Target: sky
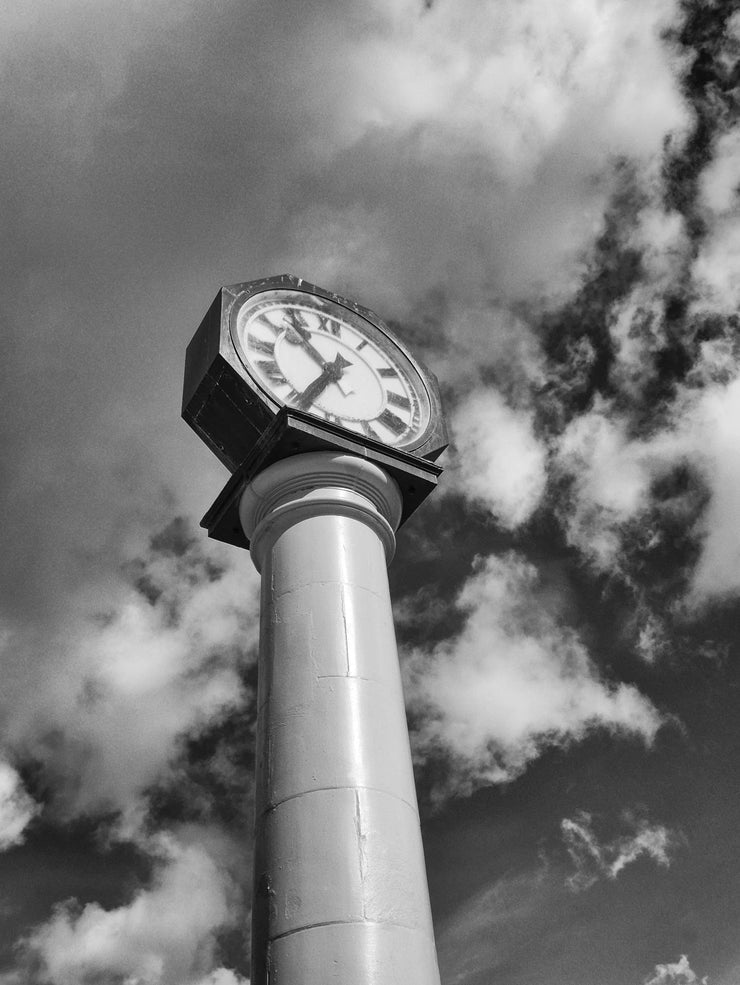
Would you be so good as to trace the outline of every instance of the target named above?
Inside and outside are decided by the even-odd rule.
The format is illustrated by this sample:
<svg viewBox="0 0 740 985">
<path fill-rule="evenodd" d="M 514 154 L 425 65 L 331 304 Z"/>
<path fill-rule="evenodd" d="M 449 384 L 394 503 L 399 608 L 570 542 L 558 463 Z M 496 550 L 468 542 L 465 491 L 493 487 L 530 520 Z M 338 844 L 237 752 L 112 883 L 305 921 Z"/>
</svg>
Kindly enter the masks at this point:
<svg viewBox="0 0 740 985">
<path fill-rule="evenodd" d="M 402 529 L 390 573 L 442 981 L 454 985 L 740 985 L 740 212 L 740 8 L 728 0 L 285 0 L 31 0 L 5 6 L 1 19 L 0 511 L 0 985 L 247 985 L 259 579 L 246 553 L 209 541 L 198 525 L 228 474 L 179 417 L 185 347 L 220 286 L 288 272 L 355 299 L 382 316 L 440 377 L 452 438 L 438 490 Z"/>
</svg>

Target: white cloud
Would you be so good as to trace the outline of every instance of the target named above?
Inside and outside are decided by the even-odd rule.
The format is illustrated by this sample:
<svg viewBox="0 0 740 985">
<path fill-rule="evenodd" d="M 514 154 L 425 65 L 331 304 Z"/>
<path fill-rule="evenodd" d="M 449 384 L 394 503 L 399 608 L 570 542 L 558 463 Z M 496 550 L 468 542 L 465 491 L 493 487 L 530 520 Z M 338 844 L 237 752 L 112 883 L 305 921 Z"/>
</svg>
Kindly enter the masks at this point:
<svg viewBox="0 0 740 985">
<path fill-rule="evenodd" d="M 720 219 L 715 223 L 696 260 L 693 269 L 694 283 L 699 294 L 702 307 L 707 310 L 728 314 L 734 313 L 740 304 L 740 211 Z"/>
<path fill-rule="evenodd" d="M 415 650 L 407 667 L 410 705 L 425 716 L 414 741 L 419 756 L 441 750 L 451 757 L 455 773 L 449 783 L 453 791 L 464 792 L 483 784 L 505 782 L 517 776 L 547 745 L 563 745 L 582 738 L 592 729 L 601 728 L 651 743 L 662 719 L 652 704 L 631 685 L 607 683 L 601 676 L 575 632 L 563 625 L 547 591 L 538 585 L 534 567 L 512 553 L 502 558 L 491 557 L 480 563 L 458 597 L 458 605 L 468 616 L 459 638 L 437 645 L 430 654 Z"/>
<path fill-rule="evenodd" d="M 653 976 L 645 980 L 644 985 L 693 985 L 698 982 L 702 985 L 707 985 L 708 979 L 704 977 L 700 979 L 690 966 L 687 955 L 681 955 L 678 962 L 655 965 L 655 972 Z"/>
<path fill-rule="evenodd" d="M 736 127 L 719 136 L 714 147 L 714 156 L 699 177 L 699 205 L 704 209 L 708 230 L 692 269 L 694 288 L 698 297 L 694 304 L 694 310 L 707 310 L 729 315 L 735 314 L 740 303 L 740 275 L 737 270 L 740 262 L 740 128 Z"/>
<path fill-rule="evenodd" d="M 504 527 L 513 528 L 526 521 L 537 507 L 545 490 L 546 478 L 546 449 L 537 439 L 533 430 L 533 416 L 530 412 L 513 410 L 495 390 L 478 390 L 468 397 L 456 410 L 452 424 L 459 461 L 454 477 L 456 487 L 471 499 L 483 503 Z"/>
<path fill-rule="evenodd" d="M 710 500 L 705 513 L 697 524 L 702 538 L 702 550 L 692 580 L 691 601 L 696 604 L 715 597 L 736 596 L 740 591 L 740 453 L 740 377 L 725 387 L 712 387 L 705 391 L 686 422 L 687 439 L 693 442 L 698 465 L 704 473 L 711 492 Z"/>
<path fill-rule="evenodd" d="M 418 4 L 409 0 L 399 5 L 376 4 L 372 17 L 363 12 L 362 30 L 331 7 L 331 25 L 310 25 L 321 69 L 322 113 L 317 117 L 313 78 L 304 92 L 311 135 L 325 161 L 316 180 L 322 205 L 311 204 L 293 220 L 294 243 L 283 256 L 283 265 L 294 266 L 293 258 L 311 256 L 315 279 L 329 283 L 346 277 L 355 260 L 373 293 L 391 305 L 408 303 L 408 284 L 418 291 L 443 286 L 458 299 L 568 294 L 583 274 L 582 256 L 601 229 L 603 212 L 611 191 L 614 160 L 627 157 L 647 168 L 660 155 L 666 133 L 683 130 L 689 120 L 677 83 L 677 65 L 660 33 L 680 15 L 674 0 L 648 4 L 593 0 L 544 8 L 533 0 L 507 0 L 490 8 L 483 19 L 474 0 L 453 5 L 438 3 L 420 16 Z"/>
<path fill-rule="evenodd" d="M 561 436 L 556 457 L 556 469 L 572 479 L 571 501 L 561 511 L 569 542 L 575 545 L 601 570 L 612 570 L 618 566 L 622 540 L 623 525 L 650 505 L 650 493 L 652 481 L 673 465 L 682 449 L 671 433 L 662 433 L 650 439 L 629 438 L 627 424 L 602 401 L 587 413 L 573 419 Z"/>
<path fill-rule="evenodd" d="M 670 638 L 666 630 L 665 623 L 653 613 L 638 606 L 638 610 L 635 614 L 635 623 L 637 630 L 636 649 L 645 662 L 651 664 L 656 662 L 659 657 L 670 650 Z"/>
<path fill-rule="evenodd" d="M 665 304 L 660 289 L 656 290 L 654 283 L 641 283 L 625 299 L 614 306 L 610 313 L 609 330 L 614 350 L 614 360 L 610 370 L 610 379 L 622 396 L 632 400 L 643 396 L 646 386 L 655 380 L 655 362 L 657 354 L 666 348 L 668 341 L 664 319 Z M 663 255 L 666 265 L 672 262 Z"/>
<path fill-rule="evenodd" d="M 592 160 L 605 152 L 645 155 L 658 149 L 665 129 L 685 123 L 685 110 L 676 87 L 675 65 L 659 34 L 678 14 L 673 0 L 662 0 L 648 8 L 635 1 L 628 4 L 590 0 L 546 10 L 536 3 L 506 0 L 481 19 L 472 0 L 450 7 L 438 3 L 420 17 L 418 5 L 409 0 L 401 3 L 374 2 L 371 14 L 349 6 L 338 23 L 333 8 L 334 32 L 321 36 L 320 16 L 305 25 L 320 50 L 324 73 L 310 82 L 325 80 L 329 86 L 346 85 L 323 124 L 329 126 L 334 147 L 346 146 L 373 129 L 411 130 L 425 124 L 443 125 L 458 137 L 450 152 L 473 140 L 488 148 L 518 180 L 535 169 L 546 149 L 567 135 L 578 140 L 580 152 Z M 572 124 L 587 117 L 593 125 L 588 141 Z M 344 51 L 336 46 L 337 34 L 344 35 L 348 46 Z M 345 74 L 335 72 L 339 62 Z"/>
<path fill-rule="evenodd" d="M 209 974 L 195 985 L 250 985 L 250 980 L 242 977 L 230 969 L 223 968 L 219 968 Z"/>
<path fill-rule="evenodd" d="M 594 832 L 592 815 L 579 811 L 575 819 L 566 818 L 561 821 L 561 831 L 569 854 L 576 870 L 565 882 L 574 891 L 587 889 L 601 877 L 615 879 L 625 867 L 643 856 L 649 857 L 661 866 L 668 867 L 670 863 L 670 850 L 676 847 L 680 840 L 677 835 L 663 825 L 653 824 L 628 812 L 622 818 L 631 830 L 630 834 L 620 836 L 609 842 L 600 842 Z"/>
<path fill-rule="evenodd" d="M 738 161 L 740 157 L 740 128 L 734 128 L 719 137 L 715 146 L 713 159 L 700 176 L 699 184 L 700 202 L 707 209 L 716 214 L 726 213 L 739 205 L 738 196 L 740 189 L 740 177 L 738 173 Z"/>
<path fill-rule="evenodd" d="M 246 699 L 237 671 L 247 649 L 257 643 L 257 581 L 245 556 L 211 547 L 199 538 L 176 550 L 152 550 L 141 565 L 131 568 L 130 578 L 138 582 L 138 591 L 120 579 L 89 590 L 72 601 L 69 614 L 43 642 L 47 652 L 29 653 L 37 640 L 21 634 L 6 643 L 7 686 L 1 699 L 8 737 L 15 747 L 33 754 L 45 765 L 56 795 L 55 808 L 68 815 L 104 809 L 122 812 L 121 827 L 136 826 L 146 787 L 165 777 L 179 737 L 206 724 Z"/>
<path fill-rule="evenodd" d="M 626 241 L 628 246 L 639 250 L 642 265 L 653 294 L 675 282 L 676 276 L 683 276 L 685 259 L 690 255 L 691 245 L 686 233 L 684 217 L 678 212 L 665 211 L 662 200 L 665 190 L 663 184 L 649 174 L 642 179 L 650 200 L 640 212 L 635 228 L 630 231 Z"/>
<path fill-rule="evenodd" d="M 40 812 L 41 808 L 28 794 L 24 788 L 21 778 L 15 769 L 6 762 L 0 761 L 0 852 L 24 841 L 25 829 L 34 817 Z"/>
<path fill-rule="evenodd" d="M 35 929 L 23 943 L 24 958 L 40 968 L 39 979 L 50 985 L 78 985 L 79 981 L 100 982 L 123 980 L 132 985 L 243 985 L 244 980 L 223 968 L 213 969 L 217 931 L 233 924 L 242 911 L 236 905 L 238 894 L 229 874 L 200 845 L 181 845 L 170 836 L 162 835 L 157 839 L 160 859 L 153 885 L 137 892 L 129 904 L 107 911 L 96 903 L 89 903 L 80 909 L 75 902 L 60 904 L 48 922 Z"/>
<path fill-rule="evenodd" d="M 740 428 L 740 378 L 734 378 L 724 385 L 708 382 L 700 389 L 686 387 L 679 391 L 667 425 L 645 438 L 629 436 L 628 423 L 603 402 L 568 424 L 560 440 L 555 467 L 572 480 L 571 500 L 561 512 L 569 540 L 600 570 L 618 570 L 627 523 L 653 507 L 658 509 L 654 539 L 660 541 L 660 505 L 654 502 L 652 483 L 683 463 L 689 465 L 705 484 L 709 497 L 703 512 L 689 512 L 686 499 L 686 530 L 693 533 L 702 548 L 691 576 L 687 600 L 693 607 L 715 598 L 735 596 L 740 592 Z M 694 375 L 704 374 L 708 381 L 736 371 L 735 360 L 720 343 L 703 347 Z M 667 509 L 684 509 L 676 500 Z M 651 532 L 643 531 L 647 543 Z"/>
</svg>

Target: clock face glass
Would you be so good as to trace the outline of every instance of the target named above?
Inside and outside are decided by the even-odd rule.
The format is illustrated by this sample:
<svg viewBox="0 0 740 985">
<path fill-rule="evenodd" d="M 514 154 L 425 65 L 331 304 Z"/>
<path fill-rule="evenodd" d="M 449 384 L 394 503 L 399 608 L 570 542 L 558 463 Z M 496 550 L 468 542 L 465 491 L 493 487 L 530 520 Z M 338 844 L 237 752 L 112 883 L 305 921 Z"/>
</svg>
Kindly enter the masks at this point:
<svg viewBox="0 0 740 985">
<path fill-rule="evenodd" d="M 422 378 L 407 355 L 382 330 L 352 310 L 316 295 L 284 288 L 256 294 L 242 305 L 232 323 L 232 337 L 240 358 L 255 382 L 278 402 L 311 413 L 317 417 L 395 447 L 413 446 L 424 434 L 430 422 L 430 400 Z"/>
</svg>

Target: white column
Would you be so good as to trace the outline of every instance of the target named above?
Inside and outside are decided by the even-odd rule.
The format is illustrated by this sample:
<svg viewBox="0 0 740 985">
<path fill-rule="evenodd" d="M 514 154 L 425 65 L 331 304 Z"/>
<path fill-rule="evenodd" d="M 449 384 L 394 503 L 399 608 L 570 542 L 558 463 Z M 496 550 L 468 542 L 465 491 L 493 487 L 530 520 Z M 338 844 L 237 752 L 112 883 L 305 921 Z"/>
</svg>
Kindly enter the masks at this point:
<svg viewBox="0 0 740 985">
<path fill-rule="evenodd" d="M 396 483 L 375 465 L 354 456 L 322 451 L 288 458 L 261 472 L 243 494 L 240 514 L 255 564 L 262 575 L 252 969 L 252 985 L 440 985 L 386 567 L 395 547 L 394 531 L 400 519 L 401 499 Z"/>
</svg>

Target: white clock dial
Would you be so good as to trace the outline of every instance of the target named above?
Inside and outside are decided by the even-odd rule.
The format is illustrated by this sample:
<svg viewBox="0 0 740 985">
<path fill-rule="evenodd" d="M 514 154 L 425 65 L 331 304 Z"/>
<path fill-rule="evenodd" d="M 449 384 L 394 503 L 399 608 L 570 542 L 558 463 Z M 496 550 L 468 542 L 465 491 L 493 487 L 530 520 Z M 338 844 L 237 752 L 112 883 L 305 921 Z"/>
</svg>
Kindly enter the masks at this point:
<svg viewBox="0 0 740 985">
<path fill-rule="evenodd" d="M 426 430 L 430 416 L 430 399 L 420 375 L 402 349 L 377 327 L 353 311 L 320 296 L 298 291 L 278 289 L 255 295 L 240 308 L 234 323 L 234 340 L 242 362 L 258 384 L 276 400 L 386 444 L 401 447 L 414 444 Z"/>
</svg>

